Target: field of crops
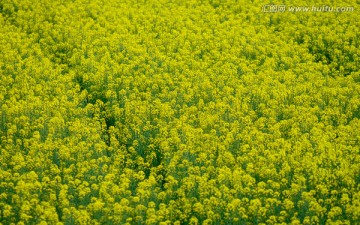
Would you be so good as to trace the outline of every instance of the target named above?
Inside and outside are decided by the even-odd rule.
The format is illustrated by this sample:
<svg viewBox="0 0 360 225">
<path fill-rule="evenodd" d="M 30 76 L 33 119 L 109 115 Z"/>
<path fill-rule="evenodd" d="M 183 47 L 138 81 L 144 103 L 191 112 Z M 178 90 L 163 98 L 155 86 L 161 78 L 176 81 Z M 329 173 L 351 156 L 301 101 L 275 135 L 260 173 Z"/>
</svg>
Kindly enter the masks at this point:
<svg viewBox="0 0 360 225">
<path fill-rule="evenodd" d="M 356 0 L 286 1 L 271 1 L 272 6 L 259 0 L 0 0 L 0 225 L 7 225 L 138 224 L 155 225 L 206 224 L 210 225 L 249 224 L 358 224 L 360 217 L 360 3 Z"/>
</svg>

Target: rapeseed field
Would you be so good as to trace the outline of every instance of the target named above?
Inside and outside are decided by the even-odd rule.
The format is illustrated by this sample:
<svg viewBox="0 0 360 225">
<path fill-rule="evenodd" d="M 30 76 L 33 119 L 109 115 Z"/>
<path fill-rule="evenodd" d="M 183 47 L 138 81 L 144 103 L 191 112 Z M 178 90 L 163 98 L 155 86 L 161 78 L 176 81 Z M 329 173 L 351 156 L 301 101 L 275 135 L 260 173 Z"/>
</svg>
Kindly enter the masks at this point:
<svg viewBox="0 0 360 225">
<path fill-rule="evenodd" d="M 0 0 L 0 225 L 50 224 L 61 225 L 159 224 L 228 225 L 302 224 L 357 225 L 360 220 L 360 12 L 360 2 L 356 0 L 285 1 L 233 0 Z"/>
</svg>

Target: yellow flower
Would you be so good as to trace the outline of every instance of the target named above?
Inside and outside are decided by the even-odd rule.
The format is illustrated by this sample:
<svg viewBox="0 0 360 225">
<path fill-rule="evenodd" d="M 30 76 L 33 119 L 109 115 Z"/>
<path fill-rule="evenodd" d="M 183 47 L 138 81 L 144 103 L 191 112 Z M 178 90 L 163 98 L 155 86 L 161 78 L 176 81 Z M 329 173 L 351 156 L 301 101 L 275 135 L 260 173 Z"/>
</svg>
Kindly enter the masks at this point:
<svg viewBox="0 0 360 225">
<path fill-rule="evenodd" d="M 284 208 L 285 206 L 286 211 L 288 211 L 288 212 L 294 208 L 294 204 L 291 200 L 287 199 L 285 199 L 283 203 Z"/>
<path fill-rule="evenodd" d="M 95 211 L 99 211 L 102 210 L 105 204 L 105 203 L 98 199 L 93 203 L 93 208 Z"/>
<path fill-rule="evenodd" d="M 195 217 L 191 217 L 189 223 L 189 224 L 193 225 L 197 225 L 199 223 L 197 218 Z"/>
</svg>

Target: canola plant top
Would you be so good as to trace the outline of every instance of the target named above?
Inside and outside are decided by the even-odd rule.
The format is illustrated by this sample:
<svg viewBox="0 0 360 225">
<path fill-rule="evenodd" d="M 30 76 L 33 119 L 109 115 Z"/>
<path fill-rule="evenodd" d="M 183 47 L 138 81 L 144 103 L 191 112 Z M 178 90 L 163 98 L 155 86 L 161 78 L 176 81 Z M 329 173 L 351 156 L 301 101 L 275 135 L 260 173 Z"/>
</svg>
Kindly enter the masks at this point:
<svg viewBox="0 0 360 225">
<path fill-rule="evenodd" d="M 0 225 L 42 224 L 70 225 L 75 224 L 195 224 L 357 224 L 360 220 L 360 156 L 359 152 L 360 126 L 360 53 L 359 44 L 360 24 L 359 1 L 278 1 L 265 2 L 253 0 L 1 0 L 0 5 Z"/>
</svg>

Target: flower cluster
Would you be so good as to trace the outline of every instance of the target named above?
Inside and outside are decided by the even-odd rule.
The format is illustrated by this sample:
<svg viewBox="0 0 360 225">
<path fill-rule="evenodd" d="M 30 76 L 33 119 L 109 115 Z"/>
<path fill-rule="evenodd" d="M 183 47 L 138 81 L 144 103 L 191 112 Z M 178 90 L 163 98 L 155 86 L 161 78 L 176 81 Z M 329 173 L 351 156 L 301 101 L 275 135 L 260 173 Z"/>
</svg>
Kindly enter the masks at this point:
<svg viewBox="0 0 360 225">
<path fill-rule="evenodd" d="M 210 0 L 122 0 L 96 0 L 92 1 L 52 0 L 25 1 L 1 0 L 0 10 L 0 224 L 219 224 L 354 224 L 360 220 L 360 156 L 359 152 L 360 116 L 360 80 L 359 15 L 356 10 L 350 15 L 346 13 L 261 13 L 262 1 Z"/>
</svg>

